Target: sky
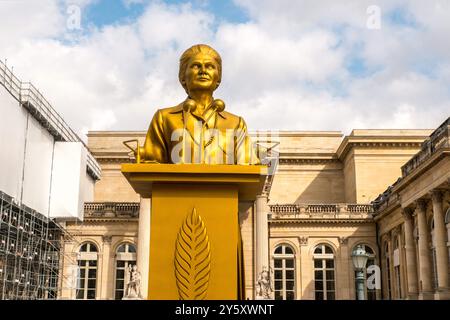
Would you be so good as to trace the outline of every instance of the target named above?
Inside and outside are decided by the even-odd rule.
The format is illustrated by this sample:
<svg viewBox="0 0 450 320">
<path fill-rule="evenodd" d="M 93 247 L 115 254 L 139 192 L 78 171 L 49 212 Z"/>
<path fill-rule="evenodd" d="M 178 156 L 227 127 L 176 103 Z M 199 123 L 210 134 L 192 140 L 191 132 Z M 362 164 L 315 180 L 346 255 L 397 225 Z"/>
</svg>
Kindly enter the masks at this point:
<svg viewBox="0 0 450 320">
<path fill-rule="evenodd" d="M 187 96 L 178 81 L 178 60 L 183 51 L 194 44 L 205 43 L 215 48 L 222 56 L 223 64 L 222 84 L 213 96 L 225 101 L 227 111 L 240 115 L 245 119 L 250 130 L 340 131 L 347 135 L 354 129 L 433 129 L 440 125 L 450 114 L 450 0 L 335 1 L 331 0 L 156 0 L 0 0 L 0 58 L 24 81 L 31 81 L 74 130 L 82 136 L 91 130 L 146 130 L 156 109 L 177 105 Z"/>
</svg>

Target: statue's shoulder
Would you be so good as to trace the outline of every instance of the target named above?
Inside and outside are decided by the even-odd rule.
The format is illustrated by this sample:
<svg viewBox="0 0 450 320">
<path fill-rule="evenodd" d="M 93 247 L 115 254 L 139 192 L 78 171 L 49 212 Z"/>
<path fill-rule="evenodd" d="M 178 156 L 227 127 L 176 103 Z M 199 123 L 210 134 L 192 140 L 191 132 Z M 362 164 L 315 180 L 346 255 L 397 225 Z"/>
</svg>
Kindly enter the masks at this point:
<svg viewBox="0 0 450 320">
<path fill-rule="evenodd" d="M 220 114 L 228 123 L 232 123 L 234 127 L 241 125 L 241 126 L 245 124 L 245 123 L 242 117 L 226 111 L 221 111 Z"/>
<path fill-rule="evenodd" d="M 228 118 L 233 119 L 239 120 L 241 117 L 239 116 L 224 110 L 225 111 L 219 112 L 223 115 Z"/>
<path fill-rule="evenodd" d="M 163 108 L 158 109 L 157 112 L 158 113 L 163 117 L 165 117 L 172 114 L 182 113 L 183 109 L 183 104 L 181 103 L 175 106 Z"/>
</svg>

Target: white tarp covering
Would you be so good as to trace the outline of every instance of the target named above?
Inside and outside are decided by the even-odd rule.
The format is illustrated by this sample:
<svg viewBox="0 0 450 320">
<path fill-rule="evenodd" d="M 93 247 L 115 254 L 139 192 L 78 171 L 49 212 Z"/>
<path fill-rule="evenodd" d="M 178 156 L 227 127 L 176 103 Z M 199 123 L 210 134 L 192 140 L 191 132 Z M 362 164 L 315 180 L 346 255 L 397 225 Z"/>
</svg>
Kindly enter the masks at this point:
<svg viewBox="0 0 450 320">
<path fill-rule="evenodd" d="M 81 142 L 55 142 L 51 190 L 50 213 L 50 218 L 76 218 L 82 220 L 83 216 L 84 189 L 86 173 L 86 167 L 87 151 Z"/>
<path fill-rule="evenodd" d="M 86 169 L 87 150 L 81 142 L 54 142 L 54 137 L 6 90 L 0 86 L 0 190 L 11 196 L 20 202 L 42 214 L 54 218 L 83 219 L 83 205 L 85 201 L 93 201 L 95 181 L 87 174 Z"/>
<path fill-rule="evenodd" d="M 27 113 L 11 95 L 2 87 L 0 87 L 0 190 L 19 200 L 21 196 L 23 172 L 25 137 L 27 118 Z"/>
<path fill-rule="evenodd" d="M 83 200 L 85 202 L 93 202 L 94 200 L 94 188 L 95 182 L 93 178 L 86 172 L 85 172 L 84 176 L 83 191 L 84 189 Z"/>
<path fill-rule="evenodd" d="M 50 191 L 52 160 L 54 137 L 33 118 L 29 118 L 26 142 L 24 180 L 22 202 L 28 206 L 47 216 L 48 212 Z"/>
</svg>

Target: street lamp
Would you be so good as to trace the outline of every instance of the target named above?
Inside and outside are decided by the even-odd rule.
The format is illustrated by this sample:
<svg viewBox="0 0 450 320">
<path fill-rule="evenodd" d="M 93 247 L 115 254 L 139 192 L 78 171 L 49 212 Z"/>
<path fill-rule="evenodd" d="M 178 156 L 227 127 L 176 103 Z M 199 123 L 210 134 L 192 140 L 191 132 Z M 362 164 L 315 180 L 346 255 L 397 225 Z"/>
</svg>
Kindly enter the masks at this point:
<svg viewBox="0 0 450 320">
<path fill-rule="evenodd" d="M 362 245 L 358 245 L 352 252 L 352 259 L 354 267 L 356 271 L 356 280 L 357 294 L 358 300 L 365 300 L 365 288 L 364 284 L 365 278 L 365 269 L 367 261 L 369 257 Z"/>
</svg>

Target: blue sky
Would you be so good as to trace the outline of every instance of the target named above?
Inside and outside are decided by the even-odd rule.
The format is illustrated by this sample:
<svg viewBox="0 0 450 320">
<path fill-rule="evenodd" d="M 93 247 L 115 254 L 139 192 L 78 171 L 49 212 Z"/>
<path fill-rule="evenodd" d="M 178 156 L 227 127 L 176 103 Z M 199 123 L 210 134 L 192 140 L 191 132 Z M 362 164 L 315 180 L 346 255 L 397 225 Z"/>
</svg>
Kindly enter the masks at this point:
<svg viewBox="0 0 450 320">
<path fill-rule="evenodd" d="M 147 5 L 153 1 L 149 0 L 139 0 L 135 1 L 119 0 L 95 0 L 90 5 L 85 8 L 85 13 L 83 17 L 85 25 L 93 25 L 99 28 L 117 24 L 131 23 L 144 13 Z M 216 17 L 214 27 L 223 22 L 237 24 L 251 22 L 248 12 L 244 7 L 237 5 L 234 1 L 226 0 L 196 0 L 192 1 L 182 0 L 168 0 L 164 1 L 158 1 L 171 5 L 189 5 L 194 9 L 198 9 L 209 12 Z M 367 77 L 383 68 L 380 66 L 369 66 L 364 59 L 358 52 L 363 44 L 357 43 L 353 51 L 347 56 L 345 66 L 346 70 L 354 77 Z M 413 14 L 405 7 L 400 6 L 395 7 L 382 17 L 385 23 L 389 23 L 402 28 L 410 28 L 417 29 L 420 27 Z M 431 77 L 436 66 L 434 59 L 424 60 L 414 64 L 413 67 L 418 72 Z M 345 28 L 345 22 L 341 25 L 335 26 L 333 30 L 337 35 L 341 35 L 342 28 Z M 342 85 L 338 85 L 334 91 L 343 90 Z M 335 82 L 332 78 L 330 82 L 332 88 Z M 337 95 L 345 95 L 345 92 L 341 92 Z"/>
<path fill-rule="evenodd" d="M 145 3 L 138 3 L 126 5 L 124 1 L 120 0 L 98 0 L 91 4 L 85 9 L 86 13 L 83 17 L 86 21 L 86 23 L 91 24 L 91 23 L 100 28 L 108 25 L 122 23 L 135 20 L 139 16 L 143 13 L 145 7 Z"/>
<path fill-rule="evenodd" d="M 88 25 L 93 25 L 99 28 L 117 24 L 131 23 L 144 13 L 147 5 L 153 1 L 149 0 L 141 0 L 129 2 L 125 0 L 95 0 L 86 8 L 83 17 L 85 19 L 84 23 Z M 182 0 L 169 0 L 165 1 L 159 1 L 171 5 L 188 5 L 195 9 L 211 12 L 217 19 L 214 27 L 223 22 L 236 24 L 251 22 L 250 18 L 247 11 L 244 7 L 237 5 L 234 1 L 226 0 L 196 0 L 192 1 Z M 364 44 L 357 43 L 353 51 L 347 56 L 345 66 L 346 70 L 354 77 L 367 77 L 383 68 L 380 66 L 369 66 L 364 59 L 358 52 Z M 393 9 L 381 18 L 386 22 L 404 28 L 412 28 L 417 29 L 419 26 L 413 15 L 407 8 L 399 6 Z M 425 61 L 415 64 L 415 70 L 426 75 L 431 76 L 435 65 L 431 58 L 431 61 Z M 331 79 L 329 85 L 337 95 L 345 95 L 343 86 L 338 84 L 335 80 Z M 337 35 L 341 35 L 342 28 L 345 28 L 345 23 L 341 25 L 335 26 L 333 30 Z"/>
<path fill-rule="evenodd" d="M 85 17 L 87 23 L 91 23 L 98 27 L 117 23 L 121 23 L 134 20 L 144 12 L 147 4 L 152 1 L 146 0 L 128 3 L 123 0 L 98 0 L 87 7 L 87 13 Z M 249 20 L 248 14 L 247 14 L 245 9 L 236 5 L 233 1 L 223 0 L 200 0 L 194 1 L 176 0 L 163 1 L 168 4 L 178 5 L 187 4 L 191 5 L 193 8 L 206 10 L 212 13 L 221 20 L 233 23 L 244 23 Z"/>
</svg>

